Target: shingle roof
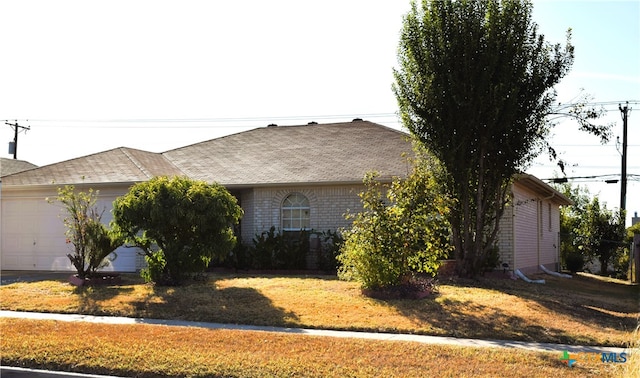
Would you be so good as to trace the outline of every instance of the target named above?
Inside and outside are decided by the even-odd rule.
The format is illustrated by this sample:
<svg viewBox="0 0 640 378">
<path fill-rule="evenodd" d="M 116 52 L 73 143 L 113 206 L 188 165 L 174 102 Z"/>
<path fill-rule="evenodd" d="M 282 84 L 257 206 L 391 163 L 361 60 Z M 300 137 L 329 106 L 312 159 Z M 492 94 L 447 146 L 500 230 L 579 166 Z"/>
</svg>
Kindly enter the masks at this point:
<svg viewBox="0 0 640 378">
<path fill-rule="evenodd" d="M 264 185 L 279 184 L 361 182 L 366 172 L 376 170 L 382 177 L 405 176 L 408 169 L 402 153 L 411 153 L 412 149 L 406 134 L 377 124 L 365 121 L 291 126 L 263 127 L 165 152 L 165 156 L 183 171 L 189 177 L 210 182 L 214 181 L 226 186 Z"/>
<path fill-rule="evenodd" d="M 160 154 L 123 147 L 114 149 L 53 164 L 3 177 L 3 185 L 49 185 L 53 183 L 59 185 L 83 183 L 87 184 L 104 183 L 131 182 L 145 181 L 156 175 L 181 175 L 180 171 Z"/>
<path fill-rule="evenodd" d="M 22 172 L 30 169 L 37 168 L 37 165 L 30 163 L 26 161 L 13 159 L 4 158 L 0 158 L 0 177 L 15 173 Z"/>
<path fill-rule="evenodd" d="M 154 176 L 164 175 L 169 176 L 184 175 L 194 179 L 220 183 L 226 186 L 244 186 L 286 184 L 323 183 L 327 184 L 360 182 L 368 171 L 378 171 L 382 178 L 407 175 L 409 168 L 402 154 L 412 152 L 411 144 L 405 133 L 366 121 L 296 126 L 263 127 L 215 139 L 168 151 L 163 154 L 122 147 L 3 177 L 3 185 L 46 185 L 106 183 L 145 181 Z"/>
</svg>

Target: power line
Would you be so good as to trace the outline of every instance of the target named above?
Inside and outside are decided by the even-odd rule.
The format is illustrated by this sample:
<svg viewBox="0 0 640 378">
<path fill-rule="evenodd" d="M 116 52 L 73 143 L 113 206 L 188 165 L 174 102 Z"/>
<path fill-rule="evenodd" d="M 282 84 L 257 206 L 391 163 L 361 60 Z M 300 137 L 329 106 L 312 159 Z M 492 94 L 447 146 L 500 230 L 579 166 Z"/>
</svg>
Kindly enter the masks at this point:
<svg viewBox="0 0 640 378">
<path fill-rule="evenodd" d="M 542 179 L 545 181 L 552 183 L 565 183 L 569 181 L 592 182 L 597 182 L 616 183 L 620 181 L 620 174 L 606 174 L 602 175 L 576 176 L 567 177 L 553 178 Z M 640 174 L 626 174 L 627 180 L 634 181 L 640 181 Z M 579 181 L 581 180 L 595 180 L 593 181 Z"/>
<path fill-rule="evenodd" d="M 392 123 L 401 123 L 396 112 L 388 112 L 386 113 L 354 113 L 322 115 L 300 115 L 278 116 L 235 117 L 190 118 L 124 118 L 120 119 L 116 118 L 100 119 L 30 119 L 31 122 L 54 123 L 157 123 L 224 123 L 259 122 L 285 121 L 287 120 L 295 121 L 304 120 L 308 121 L 319 120 L 364 118 L 393 118 Z M 575 105 L 594 106 L 616 106 L 616 109 L 606 109 L 606 111 L 618 111 L 617 105 L 623 102 L 630 104 L 640 105 L 640 100 L 631 100 L 629 101 L 609 101 L 578 103 L 559 103 L 554 110 L 559 111 L 569 109 Z M 71 127 L 66 124 L 65 127 Z"/>
</svg>

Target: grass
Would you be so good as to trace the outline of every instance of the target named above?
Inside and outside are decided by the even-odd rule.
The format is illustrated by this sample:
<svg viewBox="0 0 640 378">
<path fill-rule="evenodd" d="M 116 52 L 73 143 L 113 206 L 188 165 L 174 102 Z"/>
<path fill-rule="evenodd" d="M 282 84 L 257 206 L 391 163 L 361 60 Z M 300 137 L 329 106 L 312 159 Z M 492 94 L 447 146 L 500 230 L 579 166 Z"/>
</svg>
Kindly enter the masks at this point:
<svg viewBox="0 0 640 378">
<path fill-rule="evenodd" d="M 359 340 L 247 331 L 214 330 L 144 325 L 115 325 L 10 319 L 0 319 L 2 356 L 2 364 L 15 366 L 24 365 L 32 367 L 136 377 L 180 376 L 200 377 L 223 376 L 227 377 L 288 376 L 323 377 L 422 377 L 427 376 L 450 377 L 493 377 L 500 376 L 523 377 L 612 377 L 619 376 L 622 370 L 614 364 L 604 364 L 589 360 L 570 368 L 560 362 L 560 353 L 538 353 L 520 350 L 467 348 L 447 346 L 435 346 L 405 342 Z"/>
<path fill-rule="evenodd" d="M 109 287 L 75 288 L 60 280 L 11 284 L 0 288 L 0 309 L 13 310 L 110 315 L 278 326 L 398 332 L 465 337 L 596 345 L 627 346 L 632 339 L 640 312 L 638 286 L 586 274 L 569 279 L 544 276 L 548 284 L 538 285 L 503 279 L 487 278 L 441 282 L 438 296 L 421 300 L 375 300 L 363 296 L 357 285 L 327 277 L 296 277 L 229 275 L 213 275 L 209 281 L 175 288 L 158 287 L 144 284 L 135 276 L 126 276 L 122 285 Z M 11 365 L 46 366 L 102 373 L 109 366 L 109 372 L 130 375 L 134 369 L 141 376 L 171 375 L 176 376 L 346 376 L 494 376 L 507 374 L 515 376 L 549 376 L 555 374 L 582 376 L 616 376 L 623 373 L 611 364 L 583 361 L 577 370 L 562 365 L 554 354 L 523 351 L 464 348 L 355 340 L 337 340 L 298 335 L 282 335 L 254 332 L 172 329 L 156 326 L 117 326 L 2 319 L 0 329 L 2 336 L 2 363 Z M 140 370 L 130 365 L 135 360 Z"/>
</svg>

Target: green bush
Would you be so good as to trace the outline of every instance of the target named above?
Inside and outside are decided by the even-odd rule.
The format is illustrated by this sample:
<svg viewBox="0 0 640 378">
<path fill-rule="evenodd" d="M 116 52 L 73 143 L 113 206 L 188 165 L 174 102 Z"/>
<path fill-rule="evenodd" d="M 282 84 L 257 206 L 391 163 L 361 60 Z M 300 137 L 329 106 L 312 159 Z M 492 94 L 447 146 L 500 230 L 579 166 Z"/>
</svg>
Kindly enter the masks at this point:
<svg viewBox="0 0 640 378">
<path fill-rule="evenodd" d="M 238 224 L 243 213 L 235 198 L 223 186 L 181 177 L 156 177 L 148 181 L 133 185 L 127 194 L 116 199 L 113 210 L 114 225 L 128 243 L 142 249 L 149 267 L 142 273 L 146 279 L 162 285 L 176 285 L 195 274 L 204 272 L 212 260 L 221 260 L 227 257 L 236 243 L 234 232 L 234 225 Z"/>
<path fill-rule="evenodd" d="M 570 252 L 565 255 L 565 261 L 564 261 L 566 269 L 570 271 L 571 273 L 575 273 L 583 270 L 584 265 L 585 261 L 584 260 L 584 256 L 579 252 Z"/>
<path fill-rule="evenodd" d="M 306 257 L 309 252 L 309 232 L 304 230 L 293 232 L 279 233 L 273 225 L 268 231 L 264 231 L 253 239 L 253 247 L 250 253 L 252 257 L 252 264 L 254 269 L 284 269 L 289 270 L 306 268 Z"/>
<path fill-rule="evenodd" d="M 498 266 L 500 262 L 500 258 L 499 247 L 497 246 L 493 246 L 488 252 L 486 258 L 483 268 L 484 272 L 489 272 L 496 268 Z"/>
<path fill-rule="evenodd" d="M 320 241 L 320 246 L 317 258 L 318 269 L 327 272 L 337 273 L 341 263 L 338 260 L 338 256 L 344 243 L 344 239 L 340 232 L 328 230 L 318 234 Z"/>
<path fill-rule="evenodd" d="M 375 174 L 367 174 L 364 180 L 365 189 L 360 195 L 364 211 L 355 215 L 352 227 L 344 232 L 344 242 L 338 260 L 342 265 L 338 272 L 340 278 L 359 281 L 364 289 L 380 289 L 394 287 L 410 280 L 414 272 L 426 273 L 434 276 L 443 257 L 447 255 L 451 247 L 449 243 L 450 228 L 446 218 L 449 201 L 443 192 L 434 172 L 438 172 L 438 167 L 433 158 L 424 155 L 414 166 L 414 172 L 405 180 L 395 180 L 390 187 L 385 187 L 377 181 Z"/>
</svg>

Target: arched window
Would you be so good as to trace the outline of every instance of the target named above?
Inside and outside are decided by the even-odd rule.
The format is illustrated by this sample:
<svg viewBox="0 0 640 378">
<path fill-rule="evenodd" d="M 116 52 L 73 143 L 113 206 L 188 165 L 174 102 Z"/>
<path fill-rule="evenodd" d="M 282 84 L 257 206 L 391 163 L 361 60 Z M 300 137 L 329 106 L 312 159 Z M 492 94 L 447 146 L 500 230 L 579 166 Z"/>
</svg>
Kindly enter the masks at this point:
<svg viewBox="0 0 640 378">
<path fill-rule="evenodd" d="M 299 193 L 292 193 L 285 198 L 282 205 L 282 231 L 293 231 L 308 230 L 310 227 L 310 209 L 309 200 L 303 195 Z"/>
</svg>

